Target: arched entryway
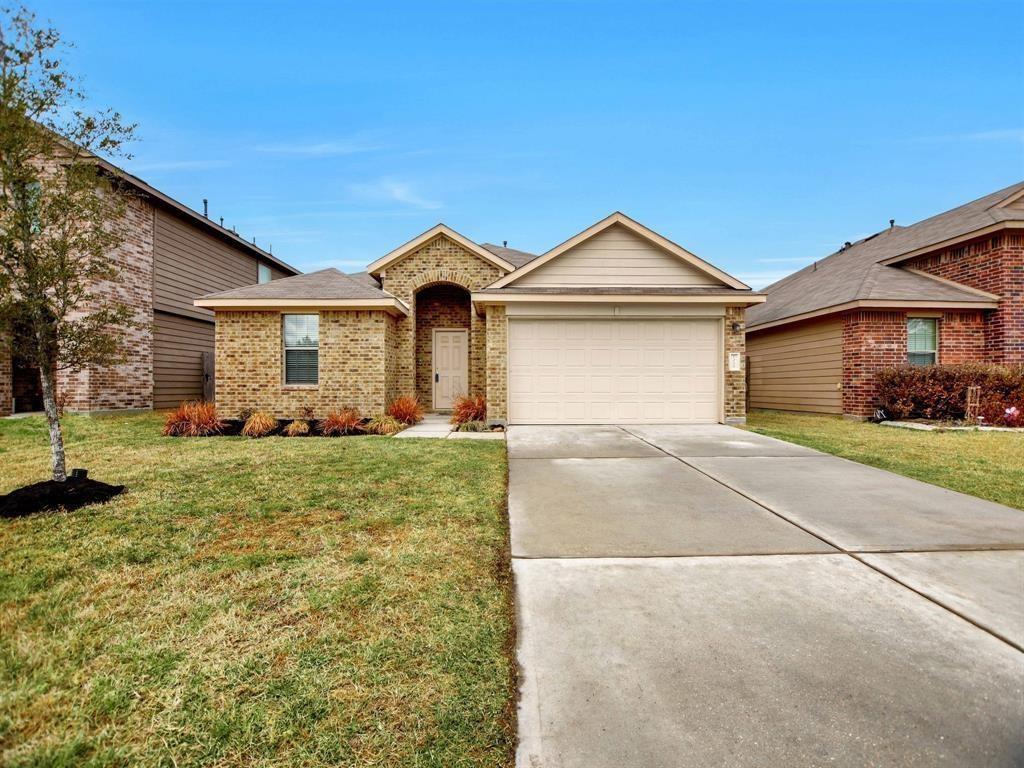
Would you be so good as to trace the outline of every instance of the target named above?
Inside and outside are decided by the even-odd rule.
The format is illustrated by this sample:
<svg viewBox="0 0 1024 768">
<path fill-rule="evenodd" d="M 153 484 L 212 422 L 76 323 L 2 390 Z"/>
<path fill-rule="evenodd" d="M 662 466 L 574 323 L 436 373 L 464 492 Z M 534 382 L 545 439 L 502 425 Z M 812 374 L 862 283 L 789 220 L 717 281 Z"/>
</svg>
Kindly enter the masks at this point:
<svg viewBox="0 0 1024 768">
<path fill-rule="evenodd" d="M 455 396 L 468 393 L 470 385 L 471 315 L 470 293 L 464 287 L 450 283 L 435 283 L 419 289 L 416 294 L 414 311 L 416 326 L 415 336 L 416 392 L 422 404 L 429 410 L 444 410 L 450 407 Z"/>
</svg>

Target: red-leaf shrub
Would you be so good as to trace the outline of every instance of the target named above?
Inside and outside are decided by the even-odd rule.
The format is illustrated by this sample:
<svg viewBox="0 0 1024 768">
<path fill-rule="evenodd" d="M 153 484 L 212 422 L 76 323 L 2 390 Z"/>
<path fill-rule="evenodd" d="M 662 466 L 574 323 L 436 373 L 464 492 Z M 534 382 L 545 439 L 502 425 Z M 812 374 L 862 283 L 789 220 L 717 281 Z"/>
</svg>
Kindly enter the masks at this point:
<svg viewBox="0 0 1024 768">
<path fill-rule="evenodd" d="M 302 419 L 297 419 L 290 422 L 283 430 L 283 434 L 288 437 L 297 437 L 310 435 L 310 426 L 309 422 Z"/>
<path fill-rule="evenodd" d="M 381 435 L 392 435 L 402 430 L 404 425 L 394 417 L 386 414 L 382 414 L 372 418 L 366 426 L 367 431 L 372 434 Z"/>
<path fill-rule="evenodd" d="M 450 421 L 453 425 L 457 425 L 472 421 L 485 421 L 487 417 L 487 407 L 486 398 L 482 395 L 467 395 L 457 397 L 454 402 L 452 416 Z"/>
<path fill-rule="evenodd" d="M 416 397 L 411 395 L 407 395 L 396 398 L 387 408 L 386 414 L 404 425 L 412 425 L 418 423 L 423 419 L 424 411 L 422 406 Z"/>
<path fill-rule="evenodd" d="M 338 436 L 362 434 L 366 431 L 362 419 L 357 411 L 353 409 L 344 409 L 337 412 L 330 412 L 319 424 L 321 433 L 326 436 Z"/>
<path fill-rule="evenodd" d="M 163 436 L 180 436 L 193 437 L 217 435 L 222 433 L 226 425 L 217 415 L 216 408 L 213 403 L 202 401 L 188 401 L 180 404 L 178 408 L 168 414 L 162 431 Z"/>
<path fill-rule="evenodd" d="M 255 411 L 249 415 L 245 422 L 241 431 L 241 434 L 248 437 L 257 438 L 267 436 L 276 429 L 278 425 L 277 420 L 271 414 L 264 411 Z"/>
<path fill-rule="evenodd" d="M 968 386 L 980 387 L 979 414 L 986 424 L 1016 426 L 1023 420 L 1019 414 L 1024 411 L 1024 365 L 1008 366 L 969 364 L 924 366 L 902 366 L 879 371 L 876 376 L 881 406 L 892 419 L 916 418 L 957 421 L 965 419 Z"/>
</svg>

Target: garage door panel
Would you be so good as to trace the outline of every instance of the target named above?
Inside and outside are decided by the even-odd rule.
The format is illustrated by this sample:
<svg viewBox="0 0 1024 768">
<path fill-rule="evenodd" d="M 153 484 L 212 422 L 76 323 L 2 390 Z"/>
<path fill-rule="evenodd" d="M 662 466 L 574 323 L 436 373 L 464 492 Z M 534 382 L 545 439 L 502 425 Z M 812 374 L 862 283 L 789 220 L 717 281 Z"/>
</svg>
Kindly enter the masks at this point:
<svg viewBox="0 0 1024 768">
<path fill-rule="evenodd" d="M 516 423 L 601 423 L 718 421 L 719 415 L 719 385 L 722 370 L 719 350 L 720 320 L 541 320 L 511 319 L 509 326 L 509 419 Z"/>
</svg>

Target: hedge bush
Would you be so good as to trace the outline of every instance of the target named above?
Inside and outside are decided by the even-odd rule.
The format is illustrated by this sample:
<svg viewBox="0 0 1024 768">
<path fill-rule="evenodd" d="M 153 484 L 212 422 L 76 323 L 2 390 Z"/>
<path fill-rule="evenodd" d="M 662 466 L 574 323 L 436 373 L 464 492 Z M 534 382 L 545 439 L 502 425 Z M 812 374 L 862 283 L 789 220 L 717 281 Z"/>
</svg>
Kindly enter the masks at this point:
<svg viewBox="0 0 1024 768">
<path fill-rule="evenodd" d="M 966 417 L 967 391 L 969 386 L 980 386 L 979 414 L 988 425 L 1024 426 L 1024 365 L 1004 366 L 977 364 L 957 364 L 959 365 L 903 366 L 881 370 L 876 376 L 881 406 L 892 419 L 918 418 L 957 421 Z"/>
</svg>

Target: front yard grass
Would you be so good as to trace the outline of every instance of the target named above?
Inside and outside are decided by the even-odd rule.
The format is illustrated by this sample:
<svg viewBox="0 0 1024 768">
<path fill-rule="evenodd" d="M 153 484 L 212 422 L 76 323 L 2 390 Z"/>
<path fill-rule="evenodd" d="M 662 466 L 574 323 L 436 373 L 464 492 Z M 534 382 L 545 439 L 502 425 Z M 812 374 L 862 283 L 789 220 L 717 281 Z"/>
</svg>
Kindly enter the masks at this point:
<svg viewBox="0 0 1024 768">
<path fill-rule="evenodd" d="M 161 438 L 159 415 L 66 418 L 69 468 L 82 466 L 97 480 L 128 485 L 128 492 L 108 504 L 0 522 L 0 764 L 8 766 L 351 766 L 503 766 L 511 764 L 515 736 L 511 603 L 505 515 L 506 461 L 503 443 L 378 438 Z M 48 448 L 44 422 L 34 418 L 0 421 L 0 494 L 48 477 Z"/>
<path fill-rule="evenodd" d="M 876 424 L 846 420 L 838 416 L 802 414 L 762 410 L 749 412 L 746 427 L 752 431 L 800 444 L 937 485 L 1024 510 L 1024 434 L 1000 432 L 927 432 L 885 427 Z"/>
</svg>

